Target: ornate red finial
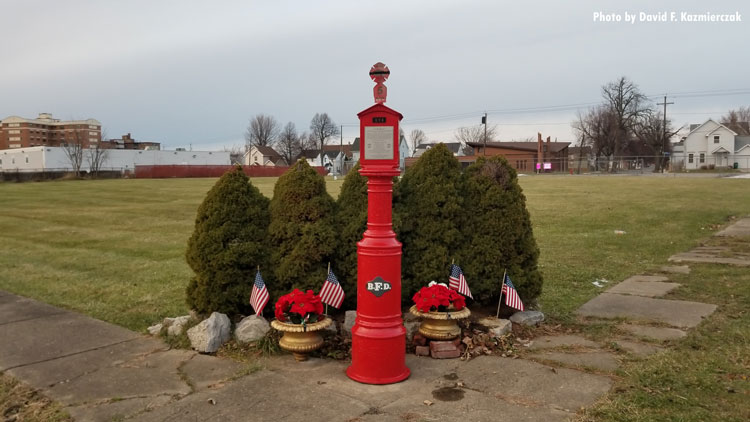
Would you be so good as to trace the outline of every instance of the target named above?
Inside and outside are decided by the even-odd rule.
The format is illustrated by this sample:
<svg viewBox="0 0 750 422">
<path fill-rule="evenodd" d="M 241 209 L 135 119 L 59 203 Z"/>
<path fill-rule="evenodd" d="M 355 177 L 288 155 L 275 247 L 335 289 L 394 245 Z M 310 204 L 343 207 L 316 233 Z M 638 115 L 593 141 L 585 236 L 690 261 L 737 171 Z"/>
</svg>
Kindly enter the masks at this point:
<svg viewBox="0 0 750 422">
<path fill-rule="evenodd" d="M 381 62 L 379 62 L 371 67 L 369 74 L 372 80 L 376 82 L 376 85 L 373 90 L 375 103 L 385 103 L 387 95 L 387 87 L 383 84 L 388 78 L 390 74 L 390 71 L 386 65 Z"/>
</svg>

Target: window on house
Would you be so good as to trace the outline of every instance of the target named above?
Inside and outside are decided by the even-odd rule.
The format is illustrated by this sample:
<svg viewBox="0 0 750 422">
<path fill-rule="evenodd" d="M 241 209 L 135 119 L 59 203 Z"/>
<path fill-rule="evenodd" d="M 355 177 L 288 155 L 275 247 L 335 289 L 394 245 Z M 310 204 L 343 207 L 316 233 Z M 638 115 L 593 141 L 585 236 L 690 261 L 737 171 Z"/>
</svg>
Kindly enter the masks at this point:
<svg viewBox="0 0 750 422">
<path fill-rule="evenodd" d="M 705 161 L 705 155 L 704 153 L 700 153 L 699 157 L 699 161 L 700 163 L 704 163 Z"/>
<path fill-rule="evenodd" d="M 29 163 L 29 158 L 27 157 L 25 157 L 25 162 L 28 163 Z"/>
<path fill-rule="evenodd" d="M 688 153 L 688 163 L 693 163 L 694 161 L 694 154 L 690 153 L 689 155 Z"/>
<path fill-rule="evenodd" d="M 720 137 L 719 135 L 715 135 L 713 138 L 715 144 L 720 142 Z"/>
</svg>

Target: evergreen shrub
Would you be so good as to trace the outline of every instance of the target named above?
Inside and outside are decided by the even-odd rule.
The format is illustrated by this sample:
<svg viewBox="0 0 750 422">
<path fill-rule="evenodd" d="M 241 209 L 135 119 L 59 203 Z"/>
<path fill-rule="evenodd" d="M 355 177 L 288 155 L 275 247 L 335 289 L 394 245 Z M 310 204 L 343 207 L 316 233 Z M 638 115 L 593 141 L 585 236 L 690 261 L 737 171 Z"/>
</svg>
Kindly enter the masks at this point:
<svg viewBox="0 0 750 422">
<path fill-rule="evenodd" d="M 249 313 L 249 297 L 257 267 L 267 268 L 270 255 L 266 241 L 269 222 L 268 199 L 252 184 L 239 166 L 224 174 L 208 192 L 197 213 L 194 231 L 188 242 L 186 261 L 195 274 L 191 279 L 187 288 L 187 304 L 200 314 L 209 314 L 214 311 L 232 315 Z"/>
<path fill-rule="evenodd" d="M 503 273 L 506 269 L 524 304 L 532 304 L 541 293 L 543 280 L 537 265 L 539 251 L 533 235 L 529 214 L 526 208 L 525 197 L 519 184 L 516 172 L 503 156 L 492 156 L 491 158 L 479 157 L 476 162 L 466 169 L 465 197 L 463 210 L 467 216 L 462 231 L 460 264 L 465 274 L 475 300 L 486 305 L 496 304 L 499 297 Z"/>
<path fill-rule="evenodd" d="M 415 164 L 407 170 L 396 187 L 396 199 L 394 225 L 398 238 L 403 243 L 402 274 L 402 303 L 406 305 L 411 303 L 411 298 L 415 292 L 433 280 L 447 283 L 449 266 L 458 253 L 462 241 L 461 228 L 466 215 L 462 193 L 464 183 L 460 164 L 447 147 L 443 144 L 438 144 L 425 152 Z"/>
<path fill-rule="evenodd" d="M 274 283 L 268 285 L 272 296 L 277 298 L 297 288 L 303 290 L 312 289 L 318 293 L 326 277 L 328 263 L 334 258 L 337 242 L 337 235 L 334 229 L 335 202 L 326 190 L 324 178 L 309 165 L 305 160 L 301 159 L 291 166 L 278 180 L 274 188 L 274 195 L 270 205 L 269 247 L 272 251 L 271 256 Z"/>
<path fill-rule="evenodd" d="M 348 173 L 341 187 L 341 191 L 337 200 L 337 213 L 336 224 L 339 241 L 333 268 L 346 294 L 342 309 L 356 309 L 357 269 L 357 244 L 361 239 L 366 229 L 368 196 L 367 191 L 367 178 L 359 174 L 360 165 L 356 164 Z"/>
</svg>

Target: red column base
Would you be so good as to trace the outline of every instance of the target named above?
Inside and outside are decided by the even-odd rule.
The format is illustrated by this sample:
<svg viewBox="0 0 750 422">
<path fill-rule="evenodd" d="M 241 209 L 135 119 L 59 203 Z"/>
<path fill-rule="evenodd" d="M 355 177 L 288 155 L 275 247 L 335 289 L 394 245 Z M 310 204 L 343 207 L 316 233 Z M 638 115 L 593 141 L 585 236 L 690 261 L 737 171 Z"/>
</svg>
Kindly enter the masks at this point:
<svg viewBox="0 0 750 422">
<path fill-rule="evenodd" d="M 396 383 L 407 379 L 410 375 L 410 371 L 405 362 L 405 338 L 406 330 L 399 320 L 398 325 L 387 328 L 367 328 L 361 325 L 358 320 L 352 330 L 352 363 L 346 371 L 347 376 L 353 380 L 361 383 L 382 385 Z"/>
</svg>

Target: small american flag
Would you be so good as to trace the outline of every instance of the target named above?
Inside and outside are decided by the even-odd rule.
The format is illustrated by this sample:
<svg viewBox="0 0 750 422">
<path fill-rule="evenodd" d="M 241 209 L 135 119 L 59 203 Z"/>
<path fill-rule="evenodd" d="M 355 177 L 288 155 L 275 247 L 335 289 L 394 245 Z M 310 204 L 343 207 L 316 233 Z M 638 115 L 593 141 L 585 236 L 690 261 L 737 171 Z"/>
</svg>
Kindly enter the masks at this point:
<svg viewBox="0 0 750 422">
<path fill-rule="evenodd" d="M 255 279 L 250 298 L 250 303 L 257 315 L 261 315 L 263 310 L 269 299 L 268 291 L 264 282 L 261 275 L 260 271 L 258 269 Z"/>
<path fill-rule="evenodd" d="M 464 275 L 460 267 L 452 263 L 451 268 L 451 272 L 449 278 L 449 287 L 468 297 L 473 299 L 472 295 L 469 288 Z"/>
<path fill-rule="evenodd" d="M 333 272 L 329 270 L 328 275 L 321 290 L 320 294 L 322 302 L 334 307 L 338 309 L 341 305 L 345 296 L 344 292 L 339 282 Z"/>
<path fill-rule="evenodd" d="M 524 312 L 524 306 L 514 286 L 511 281 L 510 277 L 506 274 L 502 289 L 502 294 L 505 294 L 505 304 L 510 307 Z"/>
</svg>

